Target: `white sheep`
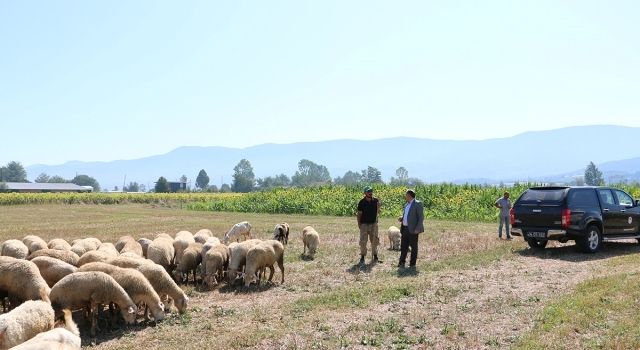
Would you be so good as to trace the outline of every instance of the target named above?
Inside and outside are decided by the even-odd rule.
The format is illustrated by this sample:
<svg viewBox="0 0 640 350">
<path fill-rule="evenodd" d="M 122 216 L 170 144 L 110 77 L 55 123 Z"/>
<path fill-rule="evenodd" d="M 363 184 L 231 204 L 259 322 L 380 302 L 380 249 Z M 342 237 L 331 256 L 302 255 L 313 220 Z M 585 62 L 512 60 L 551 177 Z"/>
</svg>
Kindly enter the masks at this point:
<svg viewBox="0 0 640 350">
<path fill-rule="evenodd" d="M 182 255 L 184 251 L 191 244 L 196 242 L 192 234 L 188 231 L 181 231 L 177 233 L 173 243 L 175 254 L 175 263 L 178 264 L 182 259 Z"/>
<path fill-rule="evenodd" d="M 290 227 L 288 223 L 284 222 L 283 223 L 277 224 L 274 229 L 273 239 L 279 241 L 284 245 L 288 245 L 288 238 L 290 230 Z"/>
<path fill-rule="evenodd" d="M 202 281 L 208 286 L 212 286 L 220 282 L 224 275 L 224 271 L 228 268 L 229 260 L 229 249 L 226 245 L 218 243 L 212 247 L 203 255 L 202 270 Z"/>
<path fill-rule="evenodd" d="M 228 274 L 229 282 L 232 283 L 234 282 L 238 274 L 242 272 L 244 267 L 246 263 L 246 255 L 249 249 L 263 241 L 256 239 L 249 240 L 238 243 L 235 242 L 229 245 L 229 257 Z"/>
<path fill-rule="evenodd" d="M 152 243 L 152 240 L 145 238 L 140 238 L 138 241 L 138 242 L 141 246 L 143 254 L 141 255 L 146 258 L 149 245 Z"/>
<path fill-rule="evenodd" d="M 106 273 L 115 279 L 118 283 L 127 293 L 131 298 L 135 304 L 139 305 L 143 303 L 148 307 L 152 314 L 155 321 L 159 321 L 163 320 L 165 316 L 164 311 L 164 305 L 150 283 L 144 275 L 135 269 L 129 268 L 121 268 L 107 263 L 99 262 L 95 262 L 84 265 L 78 269 L 79 272 L 98 271 Z"/>
<path fill-rule="evenodd" d="M 177 281 L 189 283 L 189 273 L 192 272 L 193 273 L 194 285 L 197 281 L 196 274 L 197 267 L 201 264 L 202 260 L 202 256 L 201 254 L 203 245 L 199 243 L 190 243 L 187 247 L 183 252 L 180 260 L 177 265 L 174 275 Z"/>
<path fill-rule="evenodd" d="M 217 245 L 221 244 L 221 241 L 216 237 L 210 237 L 203 245 L 202 249 L 202 253 L 203 257 L 205 256 L 208 251 L 208 250 Z"/>
<path fill-rule="evenodd" d="M 389 249 L 394 250 L 400 250 L 401 233 L 399 228 L 398 230 L 398 228 L 394 226 L 390 226 L 387 232 L 388 239 L 389 243 Z"/>
<path fill-rule="evenodd" d="M 29 249 L 22 241 L 14 239 L 10 239 L 2 243 L 0 250 L 0 256 L 7 256 L 19 259 L 26 259 L 29 254 Z"/>
<path fill-rule="evenodd" d="M 34 235 L 26 235 L 22 240 L 25 245 L 29 248 L 29 252 L 32 253 L 39 250 L 43 249 L 47 249 L 48 247 L 47 243 L 43 239 L 38 236 Z"/>
<path fill-rule="evenodd" d="M 54 325 L 54 311 L 49 303 L 44 301 L 28 301 L 14 309 L 8 313 L 0 315 L 0 349 L 7 349 L 18 345 L 32 338 L 38 334 L 53 329 Z"/>
<path fill-rule="evenodd" d="M 55 238 L 57 239 L 53 239 L 48 242 L 48 248 L 51 249 L 62 250 L 69 251 L 71 250 L 71 246 L 66 240 L 59 238 Z"/>
<path fill-rule="evenodd" d="M 44 256 L 40 256 L 30 260 L 38 267 L 40 274 L 50 287 L 51 287 L 61 279 L 66 276 L 72 273 L 76 272 L 77 268 L 74 266 L 58 259 L 50 257 Z"/>
<path fill-rule="evenodd" d="M 240 236 L 245 236 L 245 240 L 251 239 L 251 231 L 252 227 L 249 222 L 244 221 L 234 225 L 225 235 L 223 240 L 226 245 L 231 241 L 236 240 L 234 241 L 239 242 Z"/>
<path fill-rule="evenodd" d="M 149 246 L 147 253 L 147 258 L 155 263 L 160 265 L 165 268 L 166 272 L 171 272 L 174 267 L 175 253 L 175 249 L 173 245 L 173 239 L 171 238 L 160 237 L 155 239 Z"/>
<path fill-rule="evenodd" d="M 319 235 L 315 229 L 310 226 L 308 226 L 303 229 L 302 234 L 303 245 L 304 245 L 303 251 L 303 255 L 307 253 L 307 248 L 309 251 L 309 258 L 313 259 L 317 251 L 318 246 L 320 241 L 319 239 Z"/>
<path fill-rule="evenodd" d="M 97 262 L 105 262 L 114 257 L 119 255 L 114 256 L 110 254 L 103 251 L 93 250 L 85 253 L 80 257 L 77 263 L 77 266 L 80 267 L 88 263 Z"/>
<path fill-rule="evenodd" d="M 260 276 L 257 274 L 264 275 L 265 268 L 269 268 L 270 272 L 268 281 L 272 280 L 275 271 L 274 266 L 277 263 L 281 271 L 282 276 L 281 283 L 284 283 L 284 246 L 278 240 L 267 240 L 249 249 L 246 256 L 246 263 L 244 279 L 245 285 L 247 287 L 258 278 L 257 282 L 260 283 Z"/>
<path fill-rule="evenodd" d="M 204 244 L 209 238 L 213 237 L 213 234 L 211 230 L 207 229 L 202 229 L 197 232 L 196 233 L 193 238 L 194 238 L 195 242 L 198 243 Z"/>
<path fill-rule="evenodd" d="M 86 238 L 84 239 L 78 239 L 73 241 L 72 244 L 71 251 L 75 253 L 80 257 L 85 253 L 89 251 L 97 250 L 102 243 L 99 239 L 95 238 Z"/>
<path fill-rule="evenodd" d="M 120 254 L 130 252 L 136 254 L 141 257 L 144 256 L 143 249 L 140 243 L 130 236 L 122 236 L 118 241 L 115 246 L 115 247 Z"/>
<path fill-rule="evenodd" d="M 97 314 L 99 305 L 105 305 L 113 302 L 119 307 L 122 315 L 126 323 L 131 324 L 135 322 L 137 312 L 137 308 L 135 304 L 123 288 L 109 275 L 98 271 L 93 271 L 89 272 L 77 272 L 66 276 L 53 286 L 50 295 L 52 305 L 56 311 L 60 311 L 64 309 L 80 309 L 89 306 L 91 319 L 91 336 L 95 338 L 96 332 Z"/>
<path fill-rule="evenodd" d="M 107 242 L 101 244 L 96 251 L 101 252 L 103 252 L 113 257 L 117 256 L 121 253 L 116 249 L 114 244 Z"/>
<path fill-rule="evenodd" d="M 73 252 L 69 251 L 53 249 L 43 249 L 30 254 L 27 258 L 27 260 L 31 260 L 36 257 L 42 256 L 46 256 L 58 259 L 72 265 L 77 266 L 79 258 L 79 256 Z"/>
<path fill-rule="evenodd" d="M 38 267 L 31 261 L 12 258 L 10 257 L 0 257 L 0 290 L 6 291 L 10 299 L 14 301 L 41 300 L 49 302 L 49 298 L 50 288 L 40 274 Z"/>
<path fill-rule="evenodd" d="M 124 255 L 120 255 L 120 256 L 110 259 L 106 262 L 115 266 L 126 268 L 136 268 L 143 264 L 158 265 L 149 259 L 142 259 L 138 257 L 135 258 Z"/>
<path fill-rule="evenodd" d="M 72 318 L 72 312 L 66 309 L 62 310 L 64 319 L 64 327 L 55 328 L 53 329 L 39 334 L 27 341 L 10 349 L 12 350 L 81 350 L 81 340 L 78 328 Z"/>
</svg>

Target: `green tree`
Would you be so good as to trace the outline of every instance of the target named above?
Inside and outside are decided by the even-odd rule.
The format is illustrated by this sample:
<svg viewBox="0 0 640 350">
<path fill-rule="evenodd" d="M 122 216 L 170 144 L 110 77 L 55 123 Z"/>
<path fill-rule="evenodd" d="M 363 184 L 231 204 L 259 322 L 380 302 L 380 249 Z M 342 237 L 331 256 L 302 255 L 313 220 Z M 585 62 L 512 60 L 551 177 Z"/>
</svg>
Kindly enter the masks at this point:
<svg viewBox="0 0 640 350">
<path fill-rule="evenodd" d="M 198 174 L 196 180 L 196 187 L 202 190 L 203 190 L 207 189 L 210 179 L 208 175 L 204 169 L 201 169 Z"/>
<path fill-rule="evenodd" d="M 154 189 L 156 193 L 168 193 L 170 190 L 168 182 L 166 178 L 162 176 L 157 180 L 157 181 Z"/>
<path fill-rule="evenodd" d="M 291 182 L 290 178 L 286 174 L 281 174 L 274 177 L 270 176 L 257 180 L 257 187 L 261 189 L 281 188 L 290 186 Z"/>
<path fill-rule="evenodd" d="M 363 170 L 363 176 L 366 182 L 371 183 L 382 183 L 381 173 L 377 168 L 370 166 L 365 170 Z"/>
<path fill-rule="evenodd" d="M 220 190 L 221 193 L 227 193 L 231 192 L 231 187 L 230 185 L 225 183 L 226 184 L 222 184 Z"/>
<path fill-rule="evenodd" d="M 65 183 L 69 182 L 69 181 L 60 176 L 56 175 L 53 175 L 55 176 L 51 176 L 48 180 L 48 183 Z"/>
<path fill-rule="evenodd" d="M 356 185 L 362 183 L 364 178 L 363 177 L 362 173 L 349 170 L 342 177 L 338 177 L 333 181 L 337 184 L 346 185 Z"/>
<path fill-rule="evenodd" d="M 48 183 L 50 179 L 50 175 L 49 177 L 46 173 L 42 173 L 38 175 L 38 176 L 34 181 L 34 182 L 39 183 Z"/>
<path fill-rule="evenodd" d="M 5 184 L 7 183 L 1 182 L 0 183 L 0 192 L 2 192 L 8 189 L 7 185 Z"/>
<path fill-rule="evenodd" d="M 292 176 L 291 181 L 292 185 L 301 187 L 318 184 L 331 183 L 331 177 L 329 172 L 326 166 L 317 164 L 312 161 L 305 159 L 301 159 L 298 164 L 298 171 Z"/>
<path fill-rule="evenodd" d="M 233 181 L 231 188 L 235 192 L 245 193 L 253 190 L 255 185 L 255 175 L 252 167 L 250 162 L 246 159 L 242 159 L 234 168 Z"/>
<path fill-rule="evenodd" d="M 590 162 L 585 170 L 584 179 L 586 185 L 591 186 L 599 186 L 604 185 L 604 181 L 602 173 L 593 162 Z"/>
<path fill-rule="evenodd" d="M 215 185 L 210 185 L 207 189 L 206 187 L 206 191 L 209 192 L 215 193 L 220 192 L 217 186 Z"/>
<path fill-rule="evenodd" d="M 77 175 L 77 176 L 73 178 L 70 182 L 75 184 L 79 186 L 92 186 L 94 192 L 99 192 L 100 190 L 100 186 L 97 180 L 94 178 L 87 175 Z"/>
<path fill-rule="evenodd" d="M 21 163 L 15 161 L 11 161 L 4 167 L 0 171 L 0 181 L 9 182 L 28 182 L 27 178 L 27 174 L 25 169 Z"/>
<path fill-rule="evenodd" d="M 128 186 L 124 186 L 126 187 L 123 189 L 125 192 L 139 192 L 140 190 L 140 185 L 136 182 L 130 182 Z"/>
</svg>

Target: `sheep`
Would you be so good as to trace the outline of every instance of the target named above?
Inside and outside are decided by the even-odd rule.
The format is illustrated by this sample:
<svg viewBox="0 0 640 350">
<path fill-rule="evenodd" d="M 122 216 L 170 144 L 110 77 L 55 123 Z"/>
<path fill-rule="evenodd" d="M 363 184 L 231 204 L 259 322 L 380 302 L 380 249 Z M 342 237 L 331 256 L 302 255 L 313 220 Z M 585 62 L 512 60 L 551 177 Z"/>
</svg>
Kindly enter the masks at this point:
<svg viewBox="0 0 640 350">
<path fill-rule="evenodd" d="M 0 257 L 0 290 L 5 290 L 11 300 L 25 301 L 28 300 L 41 300 L 50 302 L 49 296 L 50 288 L 40 274 L 38 267 L 32 261 L 18 259 L 7 257 Z"/>
<path fill-rule="evenodd" d="M 78 270 L 79 272 L 96 271 L 100 271 L 106 273 L 115 279 L 118 283 L 127 293 L 131 298 L 135 304 L 139 305 L 143 303 L 148 307 L 152 314 L 155 321 L 159 321 L 163 320 L 165 316 L 164 311 L 164 305 L 148 280 L 142 273 L 134 269 L 128 268 L 121 268 L 107 263 L 99 262 L 93 262 L 82 266 Z"/>
<path fill-rule="evenodd" d="M 98 248 L 96 251 L 99 252 L 103 252 L 110 256 L 114 257 L 120 255 L 119 251 L 115 248 L 114 244 L 110 243 L 102 243 Z"/>
<path fill-rule="evenodd" d="M 58 238 L 49 241 L 48 246 L 49 249 L 52 249 L 69 251 L 71 250 L 71 246 L 66 240 Z"/>
<path fill-rule="evenodd" d="M 52 249 L 45 249 L 34 252 L 27 257 L 27 260 L 31 260 L 36 257 L 42 256 L 46 256 L 58 259 L 72 265 L 77 266 L 79 258 L 78 255 L 71 251 L 67 251 Z"/>
<path fill-rule="evenodd" d="M 84 239 L 78 239 L 73 241 L 72 244 L 71 250 L 79 256 L 81 257 L 83 254 L 89 251 L 97 250 L 102 243 L 99 239 L 95 238 L 86 238 Z"/>
<path fill-rule="evenodd" d="M 202 280 L 208 287 L 216 284 L 223 279 L 224 271 L 228 268 L 229 260 L 229 248 L 223 244 L 217 244 L 211 248 L 203 255 Z"/>
<path fill-rule="evenodd" d="M 155 235 L 154 240 L 160 238 L 166 238 L 172 240 L 175 238 L 165 233 L 158 233 L 160 234 L 156 234 L 156 237 Z"/>
<path fill-rule="evenodd" d="M 118 256 L 130 257 L 128 258 L 139 259 L 145 259 L 144 257 L 137 254 L 131 251 L 129 251 L 121 254 Z"/>
<path fill-rule="evenodd" d="M 387 234 L 389 242 L 389 249 L 394 250 L 400 250 L 401 233 L 399 229 L 398 228 L 394 226 L 390 226 L 387 232 Z"/>
<path fill-rule="evenodd" d="M 0 349 L 7 349 L 18 345 L 32 338 L 38 334 L 53 329 L 54 325 L 54 311 L 49 303 L 44 301 L 28 301 L 14 309 L 8 313 L 0 315 Z"/>
<path fill-rule="evenodd" d="M 41 238 L 39 236 L 33 235 L 26 235 L 22 240 L 24 244 L 28 247 L 30 253 L 43 249 L 47 249 L 48 247 L 47 243 Z"/>
<path fill-rule="evenodd" d="M 141 263 L 136 269 L 142 273 L 149 281 L 155 290 L 163 300 L 166 296 L 171 299 L 165 306 L 165 310 L 169 311 L 173 302 L 180 313 L 184 313 L 188 307 L 189 299 L 185 293 L 174 281 L 166 270 L 157 264 L 149 264 Z"/>
<path fill-rule="evenodd" d="M 174 266 L 175 253 L 175 249 L 173 245 L 173 239 L 169 239 L 162 237 L 156 239 L 150 244 L 147 252 L 148 258 L 155 263 L 160 265 L 165 268 L 166 272 L 171 272 Z"/>
<path fill-rule="evenodd" d="M 152 240 L 145 238 L 140 238 L 138 241 L 138 242 L 141 246 L 143 254 L 142 256 L 146 258 L 149 245 L 152 243 Z"/>
<path fill-rule="evenodd" d="M 208 251 L 208 250 L 217 245 L 221 244 L 220 240 L 216 237 L 211 237 L 203 244 L 202 251 L 202 256 L 204 257 Z"/>
<path fill-rule="evenodd" d="M 140 243 L 130 236 L 122 236 L 118 241 L 115 246 L 115 247 L 120 254 L 130 252 L 134 253 L 141 257 L 143 256 L 143 249 Z"/>
<path fill-rule="evenodd" d="M 175 252 L 175 260 L 176 264 L 180 262 L 182 258 L 182 255 L 184 251 L 191 243 L 195 243 L 195 239 L 194 239 L 192 234 L 188 231 L 181 231 L 176 234 L 173 244 Z"/>
<path fill-rule="evenodd" d="M 50 288 L 61 279 L 67 275 L 76 272 L 77 268 L 74 266 L 63 261 L 50 257 L 44 256 L 40 256 L 35 258 L 31 260 L 38 268 L 41 275 Z"/>
<path fill-rule="evenodd" d="M 304 245 L 303 251 L 303 255 L 306 254 L 308 248 L 310 258 L 313 259 L 316 253 L 319 242 L 319 235 L 316 230 L 311 227 L 312 226 L 308 226 L 303 229 L 302 234 L 303 245 Z"/>
<path fill-rule="evenodd" d="M 196 243 L 199 243 L 204 244 L 209 238 L 213 237 L 213 233 L 208 229 L 201 229 L 194 235 L 194 239 Z"/>
<path fill-rule="evenodd" d="M 77 325 L 73 320 L 71 311 L 67 309 L 63 310 L 64 327 L 55 328 L 53 329 L 39 334 L 27 341 L 15 347 L 11 348 L 11 350 L 44 350 L 48 349 L 65 350 L 81 350 L 81 340 L 79 331 Z"/>
<path fill-rule="evenodd" d="M 95 251 L 89 251 L 82 255 L 79 259 L 76 266 L 80 267 L 88 263 L 97 262 L 105 262 L 110 259 L 115 257 L 103 251 L 93 250 Z"/>
<path fill-rule="evenodd" d="M 246 260 L 246 254 L 249 249 L 261 242 L 261 240 L 257 239 L 253 239 L 245 241 L 238 243 L 233 243 L 229 245 L 229 263 L 227 271 L 228 271 L 228 278 L 230 283 L 234 282 L 237 276 L 238 272 L 242 272 L 243 267 L 245 266 Z"/>
<path fill-rule="evenodd" d="M 110 259 L 106 262 L 112 265 L 124 268 L 137 268 L 141 265 L 146 264 L 157 265 L 152 261 L 148 259 L 135 258 L 129 257 L 125 255 L 121 255 Z"/>
<path fill-rule="evenodd" d="M 285 222 L 278 224 L 274 227 L 274 232 L 273 239 L 279 241 L 284 245 L 288 245 L 288 238 L 290 230 L 289 224 Z"/>
<path fill-rule="evenodd" d="M 91 319 L 91 336 L 95 338 L 96 332 L 96 327 L 98 306 L 113 302 L 119 307 L 122 315 L 126 323 L 131 324 L 136 320 L 137 308 L 135 304 L 122 287 L 109 275 L 98 271 L 92 271 L 90 272 L 77 272 L 66 276 L 53 286 L 50 293 L 51 301 L 54 310 L 73 309 L 89 307 Z"/>
<path fill-rule="evenodd" d="M 25 259 L 29 254 L 29 249 L 22 241 L 14 239 L 10 239 L 2 243 L 2 245 L 0 248 L 0 256 L 7 256 L 19 259 Z"/>
<path fill-rule="evenodd" d="M 223 241 L 226 244 L 228 244 L 230 240 L 236 240 L 236 242 L 240 242 L 239 241 L 240 236 L 245 236 L 245 240 L 251 239 L 251 231 L 252 227 L 249 222 L 244 221 L 234 225 L 224 236 Z"/>
<path fill-rule="evenodd" d="M 258 272 L 263 275 L 266 268 L 269 268 L 270 272 L 268 281 L 272 280 L 274 273 L 274 265 L 277 263 L 281 271 L 281 283 L 284 283 L 284 247 L 281 242 L 274 240 L 267 240 L 249 249 L 246 256 L 246 263 L 244 279 L 245 285 L 247 287 L 255 280 Z M 258 277 L 258 285 L 260 282 L 260 277 Z"/>
<path fill-rule="evenodd" d="M 177 281 L 185 281 L 185 276 L 187 284 L 189 280 L 189 273 L 193 272 L 194 285 L 197 281 L 196 274 L 197 267 L 202 261 L 202 257 L 201 253 L 203 244 L 198 243 L 191 243 L 184 251 L 180 260 L 177 265 L 174 275 Z"/>
</svg>

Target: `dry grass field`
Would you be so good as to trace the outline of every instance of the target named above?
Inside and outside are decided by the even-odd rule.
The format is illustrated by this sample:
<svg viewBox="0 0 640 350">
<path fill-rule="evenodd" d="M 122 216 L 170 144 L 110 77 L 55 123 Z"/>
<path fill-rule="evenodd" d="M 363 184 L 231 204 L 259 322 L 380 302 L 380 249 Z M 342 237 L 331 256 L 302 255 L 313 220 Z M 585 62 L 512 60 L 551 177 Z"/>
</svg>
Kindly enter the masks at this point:
<svg viewBox="0 0 640 350">
<path fill-rule="evenodd" d="M 636 307 L 640 248 L 636 243 L 607 243 L 601 253 L 590 256 L 575 252 L 571 244 L 555 245 L 542 252 L 531 251 L 520 239 L 509 241 L 496 239 L 495 225 L 463 222 L 427 221 L 427 233 L 422 235 L 417 273 L 397 270 L 396 266 L 399 252 L 387 250 L 386 228 L 395 222 L 389 218 L 381 221 L 381 263 L 358 266 L 358 238 L 355 218 L 339 217 L 198 212 L 146 205 L 29 205 L 0 207 L 0 240 L 38 234 L 46 240 L 60 236 L 69 240 L 91 236 L 114 242 L 121 236 L 150 237 L 159 232 L 174 233 L 180 230 L 196 231 L 207 227 L 220 237 L 235 222 L 250 220 L 259 239 L 270 237 L 275 224 L 284 221 L 291 223 L 290 243 L 285 252 L 285 284 L 269 283 L 248 288 L 223 286 L 208 291 L 200 285 L 183 286 L 192 301 L 185 315 L 172 315 L 157 325 L 144 324 L 127 329 L 103 330 L 94 349 L 282 349 L 391 348 L 395 349 L 566 348 L 625 348 L 638 342 Z M 314 261 L 303 260 L 300 232 L 305 225 L 313 225 L 322 236 L 319 251 Z M 274 281 L 280 281 L 280 271 L 276 269 Z M 89 346 L 89 338 L 83 338 L 83 345 Z"/>
</svg>

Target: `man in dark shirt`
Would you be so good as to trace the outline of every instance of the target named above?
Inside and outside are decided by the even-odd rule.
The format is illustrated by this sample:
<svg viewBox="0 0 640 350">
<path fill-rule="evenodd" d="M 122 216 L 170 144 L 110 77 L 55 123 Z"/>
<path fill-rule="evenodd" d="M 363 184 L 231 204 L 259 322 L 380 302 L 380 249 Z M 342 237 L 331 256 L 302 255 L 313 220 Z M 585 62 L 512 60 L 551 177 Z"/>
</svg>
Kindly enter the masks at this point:
<svg viewBox="0 0 640 350">
<path fill-rule="evenodd" d="M 374 263 L 379 261 L 377 254 L 377 248 L 379 243 L 378 230 L 378 218 L 380 211 L 380 201 L 376 198 L 373 197 L 373 189 L 368 185 L 364 190 L 364 198 L 359 203 L 357 209 L 357 220 L 360 231 L 360 241 L 359 239 L 361 257 L 360 264 L 364 264 L 367 253 L 367 241 L 371 241 L 371 247 Z"/>
</svg>

